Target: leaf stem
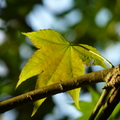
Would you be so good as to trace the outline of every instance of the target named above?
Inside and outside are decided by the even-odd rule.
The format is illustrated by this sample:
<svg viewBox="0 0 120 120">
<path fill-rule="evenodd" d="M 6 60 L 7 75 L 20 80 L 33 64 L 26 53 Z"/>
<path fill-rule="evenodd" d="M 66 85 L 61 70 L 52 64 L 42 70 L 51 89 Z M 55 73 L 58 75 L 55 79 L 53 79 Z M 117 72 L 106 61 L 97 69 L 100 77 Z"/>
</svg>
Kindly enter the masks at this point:
<svg viewBox="0 0 120 120">
<path fill-rule="evenodd" d="M 109 64 L 111 68 L 114 67 L 112 63 L 105 58 L 98 54 L 90 50 L 88 51 L 95 55 L 99 57 L 105 61 Z"/>
<path fill-rule="evenodd" d="M 110 67 L 111 68 L 115 66 L 112 64 L 112 63 L 102 56 L 98 54 L 87 48 L 80 44 L 78 44 L 70 43 L 71 46 L 79 46 L 87 50 L 93 54 L 99 57 L 105 61 L 107 62 Z"/>
</svg>

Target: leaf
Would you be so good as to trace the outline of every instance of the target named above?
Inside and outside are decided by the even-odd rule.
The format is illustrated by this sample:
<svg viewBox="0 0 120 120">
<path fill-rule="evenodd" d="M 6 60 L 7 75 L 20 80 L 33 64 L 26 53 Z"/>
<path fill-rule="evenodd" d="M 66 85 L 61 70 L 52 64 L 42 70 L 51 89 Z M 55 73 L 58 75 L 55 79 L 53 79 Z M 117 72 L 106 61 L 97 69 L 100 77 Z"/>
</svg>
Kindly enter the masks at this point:
<svg viewBox="0 0 120 120">
<path fill-rule="evenodd" d="M 25 35 L 29 37 L 32 42 L 38 49 L 31 57 L 28 62 L 24 67 L 20 75 L 19 80 L 16 87 L 17 87 L 23 82 L 29 78 L 36 75 L 39 75 L 37 80 L 36 87 L 37 88 L 39 88 L 47 86 L 58 82 L 67 80 L 84 74 L 85 69 L 85 65 L 90 66 L 91 60 L 93 60 L 94 58 L 93 64 L 95 65 L 99 65 L 105 68 L 107 68 L 106 64 L 104 62 L 105 58 L 104 60 L 103 57 L 101 57 L 99 52 L 94 48 L 90 46 L 82 44 L 76 45 L 74 45 L 68 42 L 57 32 L 53 30 L 49 29 L 44 29 L 46 30 L 40 30 L 35 32 L 23 33 Z M 79 105 L 79 96 L 80 88 L 79 88 L 69 91 L 68 91 L 68 92 L 74 101 L 78 109 L 80 108 Z M 37 107 L 33 110 L 36 111 L 39 103 L 39 107 L 43 101 L 44 100 L 38 100 L 38 101 L 34 103 L 37 104 Z"/>
<path fill-rule="evenodd" d="M 88 87 L 89 91 L 91 94 L 92 101 L 90 102 L 80 101 L 81 110 L 82 114 L 83 115 L 75 120 L 88 120 L 91 114 L 93 109 L 94 109 L 94 107 L 98 100 L 100 96 L 100 94 L 91 87 Z M 89 110 L 88 108 L 89 105 Z M 73 103 L 72 105 L 74 105 Z"/>
</svg>

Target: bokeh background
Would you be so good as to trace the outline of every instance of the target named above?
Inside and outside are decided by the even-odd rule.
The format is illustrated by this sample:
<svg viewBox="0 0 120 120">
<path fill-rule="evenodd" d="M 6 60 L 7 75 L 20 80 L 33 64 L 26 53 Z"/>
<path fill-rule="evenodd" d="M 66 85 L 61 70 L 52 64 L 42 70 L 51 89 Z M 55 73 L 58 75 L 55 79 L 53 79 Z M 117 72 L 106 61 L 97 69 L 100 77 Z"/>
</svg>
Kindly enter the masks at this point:
<svg viewBox="0 0 120 120">
<path fill-rule="evenodd" d="M 0 101 L 10 98 L 29 91 L 34 89 L 36 77 L 31 78 L 30 80 L 25 82 L 16 90 L 15 89 L 16 84 L 21 70 L 29 58 L 33 53 L 36 49 L 31 43 L 28 38 L 22 35 L 21 32 L 29 32 L 41 29 L 53 29 L 59 32 L 70 42 L 81 43 L 90 45 L 97 48 L 103 56 L 113 63 L 114 66 L 120 64 L 120 4 L 120 0 L 23 0 L 0 0 Z M 81 106 L 81 112 L 77 110 L 74 106 L 73 102 L 69 96 L 65 93 L 59 94 L 52 97 L 49 97 L 39 109 L 35 116 L 31 117 L 30 116 L 32 112 L 33 105 L 31 103 L 24 105 L 0 115 L 0 120 L 76 120 L 82 120 L 92 112 L 93 105 L 98 99 L 103 86 L 103 84 L 98 84 L 90 87 L 86 87 L 82 89 L 81 95 L 80 99 L 87 102 L 80 102 Z M 117 120 L 120 118 L 119 111 L 119 106 L 109 120 Z M 86 68 L 86 73 L 103 69 L 100 67 L 95 67 L 91 66 Z"/>
</svg>

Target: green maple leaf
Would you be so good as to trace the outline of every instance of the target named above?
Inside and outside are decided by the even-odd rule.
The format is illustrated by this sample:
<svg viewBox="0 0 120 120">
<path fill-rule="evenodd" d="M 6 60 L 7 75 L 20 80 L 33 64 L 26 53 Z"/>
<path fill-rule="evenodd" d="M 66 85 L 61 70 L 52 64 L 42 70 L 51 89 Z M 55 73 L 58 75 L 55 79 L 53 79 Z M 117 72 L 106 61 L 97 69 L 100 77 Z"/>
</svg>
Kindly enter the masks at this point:
<svg viewBox="0 0 120 120">
<path fill-rule="evenodd" d="M 64 37 L 63 37 L 57 32 L 53 30 L 49 29 L 44 29 L 46 30 L 40 30 L 35 32 L 23 33 L 25 35 L 29 37 L 32 42 L 38 49 L 31 57 L 28 62 L 24 67 L 20 75 L 19 80 L 16 87 L 17 87 L 24 81 L 33 76 L 38 75 L 39 75 L 37 80 L 36 87 L 37 88 L 39 88 L 47 86 L 58 82 L 67 80 L 84 74 L 85 69 L 85 65 L 89 66 L 92 59 L 93 60 L 94 58 L 93 64 L 95 65 L 99 65 L 105 68 L 107 68 L 106 64 L 104 62 L 105 58 L 101 57 L 99 52 L 94 48 L 90 46 L 82 44 L 74 45 L 66 41 Z M 79 88 L 69 91 L 68 92 L 74 101 L 78 109 L 79 109 L 79 96 L 80 88 Z M 35 104 L 33 114 L 37 111 L 38 108 L 42 103 L 45 99 L 45 98 L 35 102 Z"/>
</svg>

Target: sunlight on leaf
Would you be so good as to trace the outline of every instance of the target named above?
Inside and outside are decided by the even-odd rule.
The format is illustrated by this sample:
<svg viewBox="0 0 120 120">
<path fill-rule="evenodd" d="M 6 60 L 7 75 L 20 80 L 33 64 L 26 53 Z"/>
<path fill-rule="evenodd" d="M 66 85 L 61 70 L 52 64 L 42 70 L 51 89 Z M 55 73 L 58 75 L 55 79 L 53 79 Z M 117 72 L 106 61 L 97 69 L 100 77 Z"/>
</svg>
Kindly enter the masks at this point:
<svg viewBox="0 0 120 120">
<path fill-rule="evenodd" d="M 24 67 L 20 75 L 19 80 L 17 84 L 16 88 L 23 82 L 29 78 L 36 75 L 39 75 L 37 81 L 36 85 L 36 89 L 39 88 L 47 86 L 58 82 L 67 80 L 84 74 L 85 69 L 85 65 L 90 66 L 91 60 L 95 60 L 93 61 L 93 65 L 99 65 L 105 68 L 107 68 L 106 64 L 104 62 L 105 58 L 104 60 L 103 57 L 101 57 L 99 52 L 94 48 L 90 46 L 82 44 L 74 45 L 68 42 L 57 32 L 53 30 L 49 29 L 44 29 L 46 30 L 40 30 L 35 32 L 23 33 L 25 35 L 29 37 L 31 41 L 38 49 L 31 57 L 28 61 L 26 65 Z M 68 92 L 74 101 L 78 109 L 80 109 L 79 104 L 79 96 L 80 88 L 77 88 Z M 39 100 L 34 103 L 36 107 L 34 107 L 33 116 L 35 112 L 36 112 L 39 106 L 41 105 L 44 100 L 42 99 L 43 100 Z"/>
</svg>

